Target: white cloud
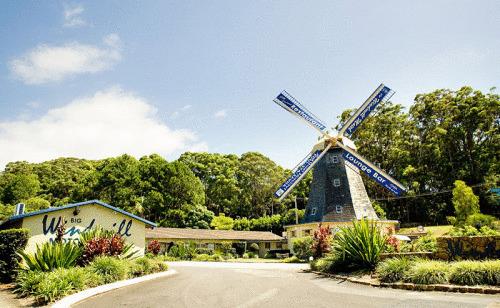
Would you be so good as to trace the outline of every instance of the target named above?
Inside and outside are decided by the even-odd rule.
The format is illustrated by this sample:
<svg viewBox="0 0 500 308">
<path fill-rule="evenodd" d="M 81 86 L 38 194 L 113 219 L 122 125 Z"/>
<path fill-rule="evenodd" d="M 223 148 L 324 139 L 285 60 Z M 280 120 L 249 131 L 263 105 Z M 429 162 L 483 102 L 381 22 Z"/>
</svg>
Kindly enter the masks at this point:
<svg viewBox="0 0 500 308">
<path fill-rule="evenodd" d="M 217 118 L 225 118 L 227 115 L 227 111 L 224 109 L 220 110 L 218 110 L 218 111 L 214 113 L 214 117 Z"/>
<path fill-rule="evenodd" d="M 63 14 L 64 16 L 64 24 L 62 24 L 66 27 L 77 27 L 87 25 L 87 23 L 81 16 L 81 15 L 84 11 L 84 7 L 80 4 L 75 4 L 77 5 L 65 5 Z"/>
<path fill-rule="evenodd" d="M 197 135 L 192 130 L 175 130 L 171 129 L 157 119 L 157 109 L 142 98 L 118 88 L 114 88 L 99 92 L 92 96 L 76 99 L 62 107 L 53 109 L 36 119 L 25 121 L 19 120 L 0 123 L 0 168 L 4 167 L 6 163 L 11 161 L 26 160 L 32 162 L 38 162 L 59 157 L 78 157 L 92 159 L 98 159 L 127 153 L 137 157 L 153 153 L 158 153 L 164 156 L 186 150 L 206 150 L 206 143 L 197 141 Z"/>
<path fill-rule="evenodd" d="M 95 73 L 109 69 L 122 58 L 118 45 L 120 43 L 119 38 L 116 34 L 103 38 L 107 47 L 103 48 L 97 46 L 81 44 L 77 42 L 70 43 L 60 46 L 40 45 L 20 57 L 9 62 L 10 69 L 13 74 L 27 84 L 39 84 L 60 81 L 73 75 L 88 73 Z"/>
</svg>

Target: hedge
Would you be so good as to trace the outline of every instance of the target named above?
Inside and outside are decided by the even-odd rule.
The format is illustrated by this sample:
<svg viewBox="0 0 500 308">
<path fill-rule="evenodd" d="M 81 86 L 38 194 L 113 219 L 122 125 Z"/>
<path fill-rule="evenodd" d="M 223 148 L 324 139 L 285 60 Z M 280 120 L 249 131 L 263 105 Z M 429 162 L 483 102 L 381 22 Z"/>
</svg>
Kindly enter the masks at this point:
<svg viewBox="0 0 500 308">
<path fill-rule="evenodd" d="M 18 265 L 20 258 L 16 253 L 16 252 L 25 248 L 28 241 L 29 233 L 28 229 L 9 229 L 5 230 L 0 230 L 0 280 L 4 282 L 8 282 L 12 280 L 15 276 Z"/>
</svg>

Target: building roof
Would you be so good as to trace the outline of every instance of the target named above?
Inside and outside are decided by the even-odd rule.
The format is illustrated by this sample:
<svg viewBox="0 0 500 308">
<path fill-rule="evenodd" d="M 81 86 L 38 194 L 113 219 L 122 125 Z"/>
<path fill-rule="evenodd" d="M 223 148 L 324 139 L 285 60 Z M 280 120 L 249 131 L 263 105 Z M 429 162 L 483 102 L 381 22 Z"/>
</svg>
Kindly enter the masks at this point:
<svg viewBox="0 0 500 308">
<path fill-rule="evenodd" d="M 261 231 L 244 231 L 222 230 L 195 229 L 179 228 L 160 228 L 146 230 L 146 238 L 151 239 L 175 239 L 198 240 L 233 240 L 256 241 L 282 241 L 284 238 L 271 232 Z"/>
<path fill-rule="evenodd" d="M 38 215 L 52 212 L 76 207 L 94 204 L 99 205 L 127 216 L 140 221 L 144 223 L 153 227 L 156 227 L 156 224 L 152 222 L 120 209 L 98 200 L 92 200 L 88 201 L 70 204 L 59 207 L 53 207 L 33 212 L 29 212 L 24 214 L 11 216 L 8 219 L 1 223 L 2 224 L 13 221 L 19 220 L 24 218 Z"/>
</svg>

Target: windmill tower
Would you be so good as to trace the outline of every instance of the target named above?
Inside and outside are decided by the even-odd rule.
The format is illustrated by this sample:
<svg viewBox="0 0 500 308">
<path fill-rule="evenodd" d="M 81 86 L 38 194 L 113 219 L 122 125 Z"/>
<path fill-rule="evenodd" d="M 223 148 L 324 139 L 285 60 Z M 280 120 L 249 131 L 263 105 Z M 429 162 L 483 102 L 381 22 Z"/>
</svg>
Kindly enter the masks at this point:
<svg viewBox="0 0 500 308">
<path fill-rule="evenodd" d="M 349 138 L 380 102 L 384 102 L 390 99 L 395 92 L 382 83 L 341 128 L 336 136 L 330 135 L 325 124 L 288 93 L 284 91 L 274 99 L 276 103 L 314 128 L 321 134 L 319 141 L 310 152 L 292 171 L 292 175 L 280 186 L 275 195 L 281 202 L 313 167 L 313 180 L 303 223 L 320 222 L 345 222 L 363 218 L 378 219 L 369 199 L 360 172 L 362 172 L 397 196 L 401 195 L 405 190 L 403 185 L 391 177 L 382 170 L 356 152 L 356 146 Z"/>
</svg>

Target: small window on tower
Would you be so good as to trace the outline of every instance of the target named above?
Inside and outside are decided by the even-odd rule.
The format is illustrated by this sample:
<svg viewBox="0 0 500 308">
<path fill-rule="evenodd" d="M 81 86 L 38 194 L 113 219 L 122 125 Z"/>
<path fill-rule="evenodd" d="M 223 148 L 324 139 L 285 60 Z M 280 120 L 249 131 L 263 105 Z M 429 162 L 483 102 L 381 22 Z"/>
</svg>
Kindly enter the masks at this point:
<svg viewBox="0 0 500 308">
<path fill-rule="evenodd" d="M 336 208 L 336 213 L 342 213 L 343 207 L 342 205 L 337 205 Z"/>
<path fill-rule="evenodd" d="M 311 215 L 315 215 L 317 210 L 316 208 L 312 208 L 311 211 Z"/>
<path fill-rule="evenodd" d="M 339 187 L 340 185 L 340 179 L 334 179 L 333 183 L 335 187 Z"/>
<path fill-rule="evenodd" d="M 332 162 L 334 163 L 338 163 L 339 161 L 338 157 L 339 156 L 336 155 L 332 156 Z"/>
</svg>

